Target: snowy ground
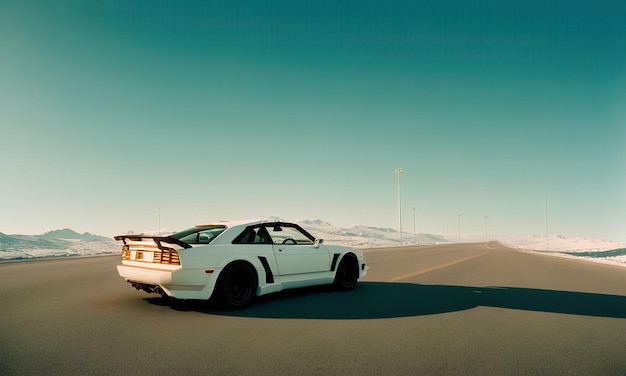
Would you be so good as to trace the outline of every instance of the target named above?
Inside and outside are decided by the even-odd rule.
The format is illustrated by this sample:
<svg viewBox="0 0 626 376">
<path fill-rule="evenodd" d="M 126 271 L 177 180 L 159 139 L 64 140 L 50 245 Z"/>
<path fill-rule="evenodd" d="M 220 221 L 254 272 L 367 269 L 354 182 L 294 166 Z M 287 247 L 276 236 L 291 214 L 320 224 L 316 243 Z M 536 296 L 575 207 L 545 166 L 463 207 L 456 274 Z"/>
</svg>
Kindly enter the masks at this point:
<svg viewBox="0 0 626 376">
<path fill-rule="evenodd" d="M 0 242 L 0 261 L 23 261 L 37 259 L 54 258 L 77 257 L 117 254 L 121 252 L 121 245 L 113 241 L 87 241 L 60 239 L 60 241 L 52 247 L 40 246 L 33 244 L 26 246 L 4 246 Z"/>
<path fill-rule="evenodd" d="M 584 258 L 590 261 L 610 263 L 617 263 L 626 266 L 626 244 L 603 240 L 584 238 L 568 238 L 558 235 L 549 236 L 547 240 L 545 236 L 529 235 L 523 236 L 503 236 L 499 241 L 504 244 L 514 248 L 522 249 L 565 257 L 569 257 Z"/>
<path fill-rule="evenodd" d="M 8 235 L 0 234 L 0 261 L 17 261 L 47 258 L 55 258 L 120 254 L 121 244 L 110 239 L 100 238 L 93 240 L 94 235 L 86 233 L 81 235 L 66 229 L 61 235 L 66 236 L 70 235 L 86 239 L 63 239 L 51 237 L 55 232 L 49 232 L 40 236 Z M 441 244 L 458 243 L 458 237 L 441 234 L 429 234 L 421 233 L 414 235 L 403 231 L 402 244 L 398 231 L 394 229 L 357 225 L 347 228 L 340 228 L 320 220 L 302 220 L 297 222 L 315 237 L 324 239 L 325 243 L 343 245 L 359 248 L 371 248 L 418 244 Z M 510 247 L 566 257 L 584 258 L 590 261 L 616 263 L 626 266 L 626 244 L 603 240 L 583 238 L 567 238 L 556 234 L 547 238 L 541 235 L 501 235 L 488 240 L 496 240 Z M 485 242 L 486 238 L 465 236 L 460 241 L 464 243 Z"/>
<path fill-rule="evenodd" d="M 568 238 L 558 235 L 549 236 L 547 240 L 544 235 L 503 235 L 488 240 L 495 240 L 510 247 L 565 257 L 585 258 L 590 261 L 610 263 L 616 263 L 626 266 L 626 244 L 603 240 L 584 238 Z M 402 242 L 401 244 L 398 230 L 387 228 L 380 228 L 357 225 L 350 228 L 337 228 L 326 222 L 318 220 L 305 220 L 297 222 L 317 237 L 325 238 L 324 242 L 361 248 L 371 248 L 418 244 L 447 244 L 459 242 L 458 237 L 441 234 L 415 234 L 403 232 Z M 464 243 L 486 242 L 486 238 L 466 236 L 460 240 Z"/>
</svg>

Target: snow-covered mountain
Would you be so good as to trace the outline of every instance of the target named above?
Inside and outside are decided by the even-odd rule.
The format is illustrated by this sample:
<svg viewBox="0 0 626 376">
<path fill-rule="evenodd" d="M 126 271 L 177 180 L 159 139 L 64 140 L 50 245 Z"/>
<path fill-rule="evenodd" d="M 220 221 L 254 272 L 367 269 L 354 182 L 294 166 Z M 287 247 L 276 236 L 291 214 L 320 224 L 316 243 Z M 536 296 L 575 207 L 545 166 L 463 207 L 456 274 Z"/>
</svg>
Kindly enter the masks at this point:
<svg viewBox="0 0 626 376">
<path fill-rule="evenodd" d="M 357 225 L 347 228 L 343 228 L 335 227 L 329 223 L 319 220 L 302 220 L 296 222 L 317 238 L 322 238 L 327 243 L 349 246 L 360 248 L 368 248 L 388 246 L 397 246 L 401 244 L 398 231 L 391 228 L 384 228 L 361 225 Z M 449 243 L 444 237 L 437 235 L 420 233 L 416 235 L 414 240 L 413 234 L 403 233 L 403 244 L 438 244 Z"/>
<path fill-rule="evenodd" d="M 0 261 L 13 260 L 26 260 L 44 258 L 71 257 L 76 256 L 88 256 L 118 253 L 121 248 L 113 239 L 87 233 L 80 234 L 70 229 L 49 231 L 40 235 L 7 235 L 0 232 Z"/>
<path fill-rule="evenodd" d="M 412 233 L 403 232 L 402 244 L 397 230 L 389 228 L 381 228 L 358 225 L 348 228 L 333 227 L 330 223 L 319 220 L 303 220 L 297 222 L 310 232 L 314 236 L 322 238 L 328 243 L 364 248 L 386 247 L 393 246 L 419 244 L 445 244 L 458 242 L 458 236 L 451 236 L 419 233 L 414 238 Z M 626 264 L 626 244 L 603 240 L 584 238 L 570 238 L 559 235 L 550 235 L 547 240 L 545 235 L 502 235 L 489 240 L 496 240 L 510 247 L 569 257 L 580 257 L 596 261 Z M 484 236 L 472 236 L 466 235 L 460 240 L 465 243 L 485 242 Z"/>
<path fill-rule="evenodd" d="M 88 256 L 120 253 L 121 245 L 113 239 L 87 233 L 80 234 L 70 229 L 47 231 L 40 235 L 7 235 L 0 232 L 0 261 L 80 256 Z M 336 227 L 324 220 L 297 220 L 300 225 L 316 237 L 324 239 L 325 243 L 349 246 L 363 249 L 370 248 L 418 244 L 445 244 L 458 242 L 458 237 L 439 234 L 418 233 L 414 237 L 412 233 L 403 232 L 401 244 L 398 230 L 393 229 L 359 225 L 346 228 Z M 511 247 L 573 257 L 582 257 L 626 264 L 626 244 L 602 240 L 583 238 L 568 238 L 558 235 L 552 235 L 547 239 L 541 235 L 504 235 L 493 239 Z M 464 236 L 461 240 L 465 243 L 485 241 L 484 237 Z"/>
<path fill-rule="evenodd" d="M 80 234 L 68 228 L 64 228 L 66 229 L 48 231 L 40 235 L 41 237 L 46 238 L 58 239 L 73 240 L 93 241 L 95 240 L 106 241 L 110 241 L 111 239 L 106 237 L 90 234 L 92 233 L 87 232 Z"/>
</svg>

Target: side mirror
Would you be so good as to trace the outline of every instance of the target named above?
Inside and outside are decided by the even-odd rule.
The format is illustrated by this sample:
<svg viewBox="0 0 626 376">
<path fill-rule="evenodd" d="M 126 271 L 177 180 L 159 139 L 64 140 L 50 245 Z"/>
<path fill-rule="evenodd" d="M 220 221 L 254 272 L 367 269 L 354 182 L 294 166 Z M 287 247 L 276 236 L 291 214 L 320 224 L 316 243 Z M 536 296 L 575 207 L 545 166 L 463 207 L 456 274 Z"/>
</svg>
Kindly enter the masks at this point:
<svg viewBox="0 0 626 376">
<path fill-rule="evenodd" d="M 317 248 L 319 248 L 320 244 L 321 244 L 325 241 L 322 239 L 315 239 L 314 243 L 314 247 Z"/>
</svg>

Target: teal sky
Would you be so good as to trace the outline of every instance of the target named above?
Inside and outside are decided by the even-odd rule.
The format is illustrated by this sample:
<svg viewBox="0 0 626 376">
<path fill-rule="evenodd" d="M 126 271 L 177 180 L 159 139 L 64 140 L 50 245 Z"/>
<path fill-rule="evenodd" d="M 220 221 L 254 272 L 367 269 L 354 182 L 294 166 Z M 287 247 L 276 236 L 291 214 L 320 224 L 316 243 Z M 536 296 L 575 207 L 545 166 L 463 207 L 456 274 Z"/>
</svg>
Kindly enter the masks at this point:
<svg viewBox="0 0 626 376">
<path fill-rule="evenodd" d="M 199 222 L 277 215 L 288 220 L 323 219 L 337 226 L 366 225 L 397 228 L 397 167 L 406 170 L 402 176 L 403 228 L 412 232 L 412 207 L 416 207 L 417 232 L 457 232 L 457 214 L 461 214 L 462 234 L 484 235 L 484 216 L 488 216 L 491 234 L 543 234 L 545 230 L 545 196 L 549 197 L 550 233 L 626 241 L 626 5 L 613 1 L 535 1 L 506 3 L 499 1 L 182 1 L 5 1 L 0 3 L 0 232 L 33 234 L 64 227 L 106 235 L 157 229 L 160 207 L 162 228 L 182 229 Z"/>
</svg>

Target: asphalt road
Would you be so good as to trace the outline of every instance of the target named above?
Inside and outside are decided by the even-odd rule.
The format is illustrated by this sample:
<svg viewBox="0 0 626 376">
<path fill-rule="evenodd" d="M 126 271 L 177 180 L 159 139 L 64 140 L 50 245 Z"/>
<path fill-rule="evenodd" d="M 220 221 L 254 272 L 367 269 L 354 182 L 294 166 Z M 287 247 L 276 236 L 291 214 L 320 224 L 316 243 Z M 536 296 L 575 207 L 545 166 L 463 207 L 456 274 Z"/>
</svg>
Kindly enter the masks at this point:
<svg viewBox="0 0 626 376">
<path fill-rule="evenodd" d="M 220 311 L 203 302 L 171 301 L 131 289 L 116 273 L 119 256 L 0 264 L 0 375 L 62 374 L 67 375 L 163 375 L 167 374 L 250 375 L 393 374 L 401 375 L 626 375 L 626 268 L 515 251 L 492 243 L 367 250 L 365 254 L 371 270 L 354 291 L 339 294 L 322 287 L 291 291 L 260 298 L 246 311 Z"/>
</svg>

